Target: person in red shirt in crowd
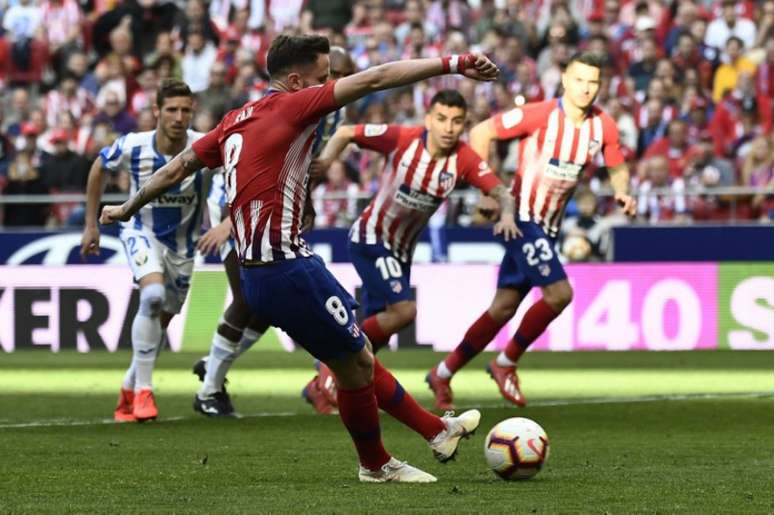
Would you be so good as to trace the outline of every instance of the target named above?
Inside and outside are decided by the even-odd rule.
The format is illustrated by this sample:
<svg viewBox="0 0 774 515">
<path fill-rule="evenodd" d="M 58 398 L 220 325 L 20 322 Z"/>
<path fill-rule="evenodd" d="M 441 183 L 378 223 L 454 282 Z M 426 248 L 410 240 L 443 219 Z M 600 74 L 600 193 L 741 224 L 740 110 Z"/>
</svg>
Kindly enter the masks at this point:
<svg viewBox="0 0 774 515">
<path fill-rule="evenodd" d="M 766 40 L 764 48 L 765 50 L 765 58 L 758 66 L 756 71 L 755 82 L 756 93 L 758 97 L 774 98 L 774 37 L 771 37 Z"/>
<path fill-rule="evenodd" d="M 687 103 L 687 113 L 684 118 L 687 124 L 687 129 L 688 133 L 687 137 L 690 144 L 694 144 L 698 142 L 703 134 L 709 131 L 709 121 L 711 117 L 711 113 L 710 102 L 704 97 L 695 94 Z"/>
<path fill-rule="evenodd" d="M 694 38 L 688 31 L 681 33 L 677 39 L 677 43 L 672 54 L 671 60 L 677 70 L 679 70 L 680 75 L 684 75 L 686 70 L 693 69 L 698 72 L 699 80 L 701 87 L 711 91 L 713 75 L 713 64 L 701 54 Z"/>
<path fill-rule="evenodd" d="M 688 134 L 688 125 L 683 119 L 674 119 L 669 124 L 667 128 L 667 135 L 656 140 L 649 145 L 645 152 L 644 156 L 646 159 L 654 156 L 665 156 L 668 161 L 669 177 L 681 177 L 686 166 L 686 156 L 689 149 Z"/>
<path fill-rule="evenodd" d="M 673 221 L 688 220 L 690 216 L 687 210 L 685 195 L 685 181 L 680 177 L 670 177 L 669 161 L 665 155 L 655 155 L 642 161 L 643 169 L 639 175 L 641 179 L 638 189 L 639 195 L 637 202 L 637 210 L 638 218 L 654 223 L 661 221 Z M 663 193 L 652 193 L 653 189 L 667 191 Z"/>
</svg>

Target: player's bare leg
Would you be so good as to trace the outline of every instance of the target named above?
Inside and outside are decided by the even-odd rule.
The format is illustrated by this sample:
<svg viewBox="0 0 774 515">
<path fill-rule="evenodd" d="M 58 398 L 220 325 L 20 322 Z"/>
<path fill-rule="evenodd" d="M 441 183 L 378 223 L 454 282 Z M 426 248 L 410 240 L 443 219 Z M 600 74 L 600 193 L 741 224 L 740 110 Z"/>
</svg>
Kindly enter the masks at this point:
<svg viewBox="0 0 774 515">
<path fill-rule="evenodd" d="M 361 328 L 371 342 L 374 354 L 387 344 L 391 336 L 411 324 L 416 318 L 416 302 L 412 300 L 407 300 L 387 305 L 385 310 L 371 316 L 362 322 Z M 305 387 L 304 396 L 315 408 L 319 413 L 331 413 L 337 404 L 336 400 L 335 381 L 333 376 L 324 364 L 320 363 L 318 369 L 318 375 Z M 319 399 L 319 395 L 324 396 L 323 400 Z M 313 385 L 315 378 L 317 385 Z"/>
<path fill-rule="evenodd" d="M 519 380 L 516 371 L 517 363 L 527 349 L 545 330 L 548 326 L 563 310 L 572 300 L 572 288 L 567 280 L 563 279 L 549 285 L 542 287 L 542 298 L 533 304 L 525 314 L 514 336 L 508 343 L 503 351 L 488 365 L 487 369 L 492 377 L 497 383 L 501 393 L 505 399 L 521 407 L 526 406 L 526 400 L 520 389 Z"/>
<path fill-rule="evenodd" d="M 233 299 L 224 313 L 214 334 L 209 356 L 198 361 L 193 370 L 203 383 L 193 402 L 194 410 L 208 416 L 229 416 L 234 414 L 234 409 L 229 395 L 225 387 L 227 374 L 236 359 L 254 344 L 268 328 L 268 324 L 253 316 L 242 294 L 239 279 L 239 267 L 235 252 L 230 252 L 224 263 Z"/>
<path fill-rule="evenodd" d="M 132 325 L 132 337 L 133 355 L 132 362 L 125 375 L 117 408 L 114 413 L 114 419 L 121 421 L 142 421 L 156 418 L 158 414 L 152 388 L 152 374 L 155 361 L 163 336 L 163 331 L 173 315 L 162 311 L 165 295 L 162 273 L 155 272 L 146 275 L 139 280 L 140 292 L 140 305 Z M 128 408 L 131 403 L 131 412 Z"/>
<path fill-rule="evenodd" d="M 437 408 L 443 410 L 453 409 L 453 394 L 450 386 L 450 382 L 454 374 L 481 352 L 494 338 L 501 329 L 514 315 L 523 298 L 522 292 L 512 288 L 499 288 L 496 292 L 490 307 L 473 323 L 467 331 L 461 343 L 427 374 L 426 380 L 435 397 L 434 403 Z"/>
</svg>

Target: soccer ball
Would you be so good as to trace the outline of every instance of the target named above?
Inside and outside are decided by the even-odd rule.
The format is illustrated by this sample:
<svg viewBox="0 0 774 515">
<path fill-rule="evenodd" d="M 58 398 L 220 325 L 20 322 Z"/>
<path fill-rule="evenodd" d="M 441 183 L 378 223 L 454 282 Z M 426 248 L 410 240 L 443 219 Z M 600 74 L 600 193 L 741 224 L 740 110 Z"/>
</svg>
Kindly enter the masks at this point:
<svg viewBox="0 0 774 515">
<path fill-rule="evenodd" d="M 494 426 L 486 437 L 485 446 L 485 457 L 488 464 L 495 474 L 506 480 L 529 479 L 539 472 L 548 458 L 550 449 L 548 436 L 540 425 L 528 418 L 516 417 L 504 420 Z"/>
</svg>

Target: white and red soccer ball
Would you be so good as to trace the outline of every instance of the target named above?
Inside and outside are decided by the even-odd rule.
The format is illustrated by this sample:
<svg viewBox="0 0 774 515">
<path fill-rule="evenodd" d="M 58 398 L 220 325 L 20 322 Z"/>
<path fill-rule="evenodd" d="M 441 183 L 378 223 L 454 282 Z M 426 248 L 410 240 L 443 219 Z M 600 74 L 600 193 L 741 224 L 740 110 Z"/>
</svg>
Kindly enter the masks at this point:
<svg viewBox="0 0 774 515">
<path fill-rule="evenodd" d="M 541 426 L 531 419 L 519 417 L 503 420 L 492 428 L 486 438 L 484 451 L 486 460 L 492 471 L 503 479 L 508 480 L 528 479 L 537 474 L 548 459 L 550 450 L 548 436 Z"/>
</svg>

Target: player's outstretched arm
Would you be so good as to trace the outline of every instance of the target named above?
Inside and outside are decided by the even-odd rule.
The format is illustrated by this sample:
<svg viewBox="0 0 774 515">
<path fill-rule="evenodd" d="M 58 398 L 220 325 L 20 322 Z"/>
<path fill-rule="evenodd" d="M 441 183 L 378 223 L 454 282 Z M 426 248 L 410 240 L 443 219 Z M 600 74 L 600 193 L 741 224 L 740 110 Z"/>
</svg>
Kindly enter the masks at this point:
<svg viewBox="0 0 774 515">
<path fill-rule="evenodd" d="M 462 54 L 438 58 L 416 59 L 397 61 L 383 64 L 340 79 L 335 83 L 334 94 L 337 103 L 341 106 L 345 105 L 373 92 L 411 84 L 434 76 L 451 73 L 458 73 L 475 80 L 490 81 L 497 79 L 500 70 L 487 57 L 481 54 Z"/>
<path fill-rule="evenodd" d="M 502 234 L 505 241 L 509 241 L 511 239 L 515 239 L 522 236 L 521 232 L 518 228 L 515 222 L 515 202 L 513 196 L 505 185 L 501 184 L 490 190 L 489 195 L 497 200 L 501 212 L 499 221 L 495 225 L 493 231 L 495 235 Z"/>
<path fill-rule="evenodd" d="M 324 178 L 327 171 L 331 165 L 341 154 L 348 144 L 352 142 L 355 136 L 355 127 L 351 125 L 343 125 L 337 129 L 333 136 L 329 140 L 317 159 L 313 160 L 310 166 L 310 179 L 316 183 L 319 183 Z"/>
<path fill-rule="evenodd" d="M 205 166 L 192 149 L 188 148 L 154 173 L 149 181 L 133 196 L 120 206 L 105 206 L 100 217 L 100 223 L 109 224 L 118 221 L 127 221 L 141 208 L 171 187 L 179 183 L 188 176 Z"/>
<path fill-rule="evenodd" d="M 492 141 L 497 139 L 497 133 L 492 119 L 490 118 L 479 123 L 472 128 L 470 132 L 470 147 L 478 154 L 481 159 L 488 161 Z"/>
<path fill-rule="evenodd" d="M 609 169 L 610 181 L 614 191 L 614 198 L 624 213 L 628 216 L 632 217 L 636 215 L 636 200 L 629 193 L 630 174 L 627 164 L 623 164 Z"/>
<path fill-rule="evenodd" d="M 89 255 L 99 255 L 99 245 L 100 235 L 97 220 L 97 212 L 99 204 L 105 185 L 103 170 L 102 160 L 101 156 L 97 156 L 93 163 L 89 172 L 86 189 L 86 201 L 85 222 L 81 245 L 80 253 L 82 257 Z"/>
</svg>

